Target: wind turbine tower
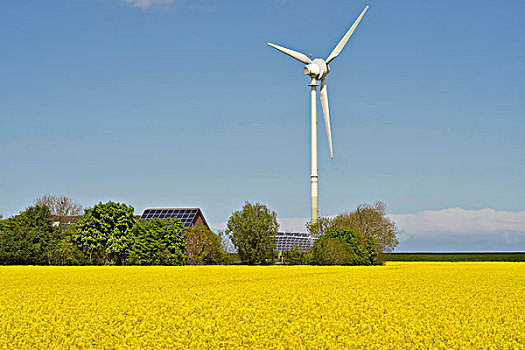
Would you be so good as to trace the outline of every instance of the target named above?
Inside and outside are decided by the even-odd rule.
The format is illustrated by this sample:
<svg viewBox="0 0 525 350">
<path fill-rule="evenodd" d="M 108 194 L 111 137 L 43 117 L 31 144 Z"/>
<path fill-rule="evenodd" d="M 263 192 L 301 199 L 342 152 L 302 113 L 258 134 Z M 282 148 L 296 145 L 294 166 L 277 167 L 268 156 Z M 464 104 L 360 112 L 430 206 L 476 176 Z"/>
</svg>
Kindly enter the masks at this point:
<svg viewBox="0 0 525 350">
<path fill-rule="evenodd" d="M 326 77 L 330 70 L 329 63 L 337 57 L 342 50 L 360 22 L 369 7 L 367 5 L 360 15 L 343 37 L 325 61 L 323 58 L 317 58 L 312 61 L 309 57 L 302 53 L 280 46 L 270 43 L 268 45 L 280 51 L 305 64 L 304 73 L 311 78 L 309 85 L 311 90 L 310 94 L 311 96 L 311 223 L 314 224 L 318 222 L 318 177 L 317 154 L 317 131 L 316 96 L 318 81 L 321 81 L 320 94 L 320 98 L 323 111 L 331 158 L 333 159 L 333 153 L 330 122 Z"/>
</svg>

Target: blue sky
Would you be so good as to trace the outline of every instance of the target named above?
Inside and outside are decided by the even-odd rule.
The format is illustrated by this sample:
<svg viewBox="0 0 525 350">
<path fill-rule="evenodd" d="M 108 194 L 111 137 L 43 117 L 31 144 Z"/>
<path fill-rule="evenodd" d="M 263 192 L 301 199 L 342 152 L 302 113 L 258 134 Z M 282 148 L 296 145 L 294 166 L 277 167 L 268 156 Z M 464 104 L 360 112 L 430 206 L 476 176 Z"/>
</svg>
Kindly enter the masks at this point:
<svg viewBox="0 0 525 350">
<path fill-rule="evenodd" d="M 331 65 L 332 71 L 328 77 L 335 160 L 330 160 L 322 118 L 319 123 L 320 212 L 327 216 L 354 209 L 358 203 L 384 200 L 402 232 L 401 250 L 517 250 L 525 250 L 525 16 L 524 1 L 373 1 L 267 0 L 256 1 L 122 0 L 30 1 L 4 1 L 0 17 L 0 212 L 6 217 L 17 213 L 45 193 L 66 194 L 87 207 L 108 199 L 132 204 L 140 214 L 147 207 L 201 206 L 208 221 L 218 228 L 245 200 L 262 202 L 277 212 L 285 229 L 297 229 L 309 214 L 309 94 L 303 65 L 265 45 L 268 41 L 326 58 L 367 3 L 371 7 L 340 56 Z"/>
</svg>

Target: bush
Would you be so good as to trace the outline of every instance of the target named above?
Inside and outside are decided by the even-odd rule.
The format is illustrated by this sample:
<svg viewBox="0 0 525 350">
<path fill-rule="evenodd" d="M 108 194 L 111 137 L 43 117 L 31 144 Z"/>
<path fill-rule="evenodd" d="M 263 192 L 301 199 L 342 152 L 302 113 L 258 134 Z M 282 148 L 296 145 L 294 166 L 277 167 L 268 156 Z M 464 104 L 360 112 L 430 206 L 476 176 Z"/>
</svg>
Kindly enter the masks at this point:
<svg viewBox="0 0 525 350">
<path fill-rule="evenodd" d="M 283 251 L 281 259 L 284 264 L 293 265 L 306 265 L 311 264 L 313 259 L 311 252 L 306 252 L 296 245 L 291 250 L 287 251 Z"/>
</svg>

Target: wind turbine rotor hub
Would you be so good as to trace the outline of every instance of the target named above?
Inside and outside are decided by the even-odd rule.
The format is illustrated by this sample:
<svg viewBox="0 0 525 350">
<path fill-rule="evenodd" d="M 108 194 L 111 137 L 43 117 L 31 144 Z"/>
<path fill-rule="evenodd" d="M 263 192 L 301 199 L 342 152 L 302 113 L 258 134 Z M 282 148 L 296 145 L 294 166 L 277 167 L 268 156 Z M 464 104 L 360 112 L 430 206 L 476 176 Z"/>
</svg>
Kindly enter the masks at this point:
<svg viewBox="0 0 525 350">
<path fill-rule="evenodd" d="M 326 76 L 328 74 L 330 70 L 328 66 L 324 60 L 320 58 L 315 58 L 312 63 L 306 65 L 304 69 L 304 74 L 308 75 L 313 78 L 320 80 Z"/>
</svg>

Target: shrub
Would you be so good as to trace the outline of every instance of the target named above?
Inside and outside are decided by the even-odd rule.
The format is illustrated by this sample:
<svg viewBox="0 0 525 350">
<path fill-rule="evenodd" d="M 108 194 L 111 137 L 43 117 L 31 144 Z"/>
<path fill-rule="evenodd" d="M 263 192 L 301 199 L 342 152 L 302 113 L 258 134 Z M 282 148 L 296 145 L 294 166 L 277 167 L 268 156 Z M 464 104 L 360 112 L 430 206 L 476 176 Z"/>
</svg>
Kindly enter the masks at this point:
<svg viewBox="0 0 525 350">
<path fill-rule="evenodd" d="M 352 265 L 355 260 L 355 254 L 347 243 L 342 242 L 340 239 L 322 236 L 317 239 L 312 248 L 313 263 L 319 265 Z"/>
<path fill-rule="evenodd" d="M 312 263 L 312 254 L 308 251 L 306 252 L 296 245 L 290 250 L 282 252 L 282 263 L 290 265 L 306 265 Z"/>
</svg>

